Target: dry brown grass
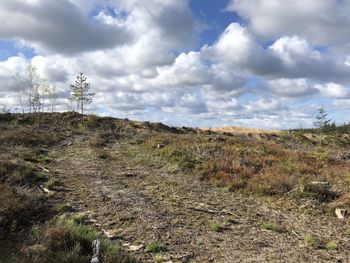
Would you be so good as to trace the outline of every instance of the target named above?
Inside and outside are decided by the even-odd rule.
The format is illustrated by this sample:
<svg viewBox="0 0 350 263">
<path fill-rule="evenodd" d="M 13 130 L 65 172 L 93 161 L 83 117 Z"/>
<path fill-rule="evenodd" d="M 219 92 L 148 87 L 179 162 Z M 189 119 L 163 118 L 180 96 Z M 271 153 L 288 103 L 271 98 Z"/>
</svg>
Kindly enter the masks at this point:
<svg viewBox="0 0 350 263">
<path fill-rule="evenodd" d="M 232 191 L 239 191 L 243 193 L 265 196 L 277 196 L 281 197 L 288 193 L 294 192 L 287 197 L 296 198 L 310 198 L 322 202 L 329 202 L 336 199 L 340 193 L 338 188 L 349 178 L 349 166 L 347 162 L 334 159 L 330 153 L 332 148 L 320 149 L 317 145 L 310 151 L 303 150 L 311 147 L 308 143 L 305 147 L 302 141 L 294 148 L 284 147 L 288 138 L 296 144 L 291 134 L 280 137 L 272 137 L 265 140 L 256 140 L 244 135 L 227 136 L 218 134 L 203 135 L 187 134 L 182 135 L 165 133 L 155 135 L 149 138 L 136 150 L 139 159 L 147 156 L 147 162 L 153 162 L 171 167 L 175 166 L 183 170 L 195 174 L 217 186 L 228 187 Z M 311 182 L 318 182 L 328 183 L 329 187 L 320 186 Z M 160 149 L 156 148 L 159 144 L 163 145 Z"/>
<path fill-rule="evenodd" d="M 42 131 L 38 130 L 34 131 L 31 129 L 16 126 L 9 130 L 3 130 L 0 135 L 0 142 L 4 145 L 10 145 L 14 146 L 23 145 L 27 147 L 34 147 L 42 145 L 51 145 L 56 143 L 59 141 L 59 137 L 55 134 L 50 131 Z"/>
<path fill-rule="evenodd" d="M 0 228 L 2 228 L 4 232 L 2 234 L 7 236 L 11 232 L 17 230 L 23 229 L 29 226 L 33 222 L 39 222 L 46 219 L 48 214 L 51 212 L 44 200 L 34 195 L 19 193 L 15 187 L 2 183 L 0 185 Z M 0 237 L 1 239 L 1 232 Z"/>
</svg>

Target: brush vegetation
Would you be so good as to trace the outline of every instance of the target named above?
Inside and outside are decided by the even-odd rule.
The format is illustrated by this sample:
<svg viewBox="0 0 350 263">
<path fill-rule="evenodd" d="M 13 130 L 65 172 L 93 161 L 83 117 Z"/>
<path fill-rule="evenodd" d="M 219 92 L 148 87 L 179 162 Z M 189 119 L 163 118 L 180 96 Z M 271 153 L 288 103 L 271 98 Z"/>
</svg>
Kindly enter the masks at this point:
<svg viewBox="0 0 350 263">
<path fill-rule="evenodd" d="M 7 113 L 0 116 L 0 262 L 90 262 L 92 254 L 91 242 L 99 238 L 102 243 L 102 262 L 137 262 L 126 254 L 120 243 L 108 240 L 99 228 L 77 213 L 79 203 L 68 190 L 59 192 L 61 188 L 70 189 L 73 178 L 68 178 L 62 170 L 52 171 L 53 167 L 73 159 L 81 163 L 102 163 L 106 166 L 118 163 L 117 153 L 110 150 L 111 144 L 118 145 L 120 153 L 129 162 L 125 172 L 133 166 L 152 171 L 159 170 L 171 176 L 179 175 L 183 178 L 198 180 L 206 185 L 205 191 L 227 191 L 231 195 L 241 198 L 252 197 L 258 202 L 270 205 L 276 209 L 284 208 L 307 214 L 334 217 L 334 208 L 350 209 L 350 137 L 348 126 L 334 127 L 324 131 L 321 139 L 315 130 L 299 130 L 274 133 L 235 134 L 188 128 L 174 128 L 158 123 L 136 122 L 125 119 L 103 118 L 92 115 L 82 115 L 75 113 L 60 113 L 13 114 Z M 226 213 L 201 207 L 199 213 L 208 213 L 210 217 L 193 216 L 196 221 L 186 224 L 176 218 L 169 219 L 167 224 L 180 229 L 202 229 L 202 234 L 219 235 L 211 232 L 224 232 L 238 222 L 221 225 L 221 218 L 214 219 L 215 214 L 222 216 Z M 155 241 L 143 234 L 145 246 L 140 258 L 161 262 L 166 257 L 162 255 L 178 245 L 169 245 L 162 235 Z M 172 192 L 175 184 L 168 188 L 160 181 L 158 186 L 153 189 L 145 185 L 142 190 L 153 191 L 159 200 L 170 200 L 171 213 L 186 214 L 182 199 Z M 300 240 L 310 247 L 322 247 L 327 250 L 342 251 L 338 241 L 320 242 L 314 235 L 306 234 Z M 256 228 L 282 235 L 291 233 L 267 218 L 257 220 Z M 110 225 L 117 225 L 122 229 L 135 219 L 135 215 L 122 215 L 128 210 L 110 216 L 114 218 Z M 124 173 L 125 180 L 136 180 L 139 174 Z M 107 203 L 114 199 L 101 192 L 101 202 Z M 82 183 L 79 189 L 86 192 L 88 203 L 90 190 Z M 215 200 L 217 207 L 224 206 L 225 200 Z M 122 185 L 118 193 L 124 193 L 129 190 Z M 161 218 L 165 212 L 163 211 L 151 218 Z M 149 208 L 156 201 L 147 199 Z M 160 220 L 158 229 L 166 228 Z M 174 207 L 182 205 L 181 212 Z M 46 193 L 43 188 L 53 191 Z M 130 192 L 131 196 L 137 193 Z"/>
</svg>

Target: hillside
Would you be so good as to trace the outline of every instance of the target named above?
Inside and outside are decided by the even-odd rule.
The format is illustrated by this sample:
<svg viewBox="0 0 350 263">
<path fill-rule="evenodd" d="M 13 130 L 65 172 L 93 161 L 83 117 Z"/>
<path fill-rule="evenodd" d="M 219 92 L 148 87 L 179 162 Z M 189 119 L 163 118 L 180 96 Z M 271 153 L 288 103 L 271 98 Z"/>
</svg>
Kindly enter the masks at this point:
<svg viewBox="0 0 350 263">
<path fill-rule="evenodd" d="M 74 113 L 28 115 L 0 114 L 0 262 L 90 262 L 93 252 L 91 246 L 92 240 L 99 239 L 102 243 L 102 253 L 101 262 L 349 262 L 350 236 L 349 218 L 345 215 L 350 208 L 350 139 L 348 134 L 333 132 L 325 135 L 321 143 L 319 134 L 307 134 L 303 131 L 263 133 L 219 131 L 169 127 L 160 123 L 138 122 L 125 119 L 105 118 L 90 115 L 84 116 Z M 344 219 L 336 218 L 335 209 L 343 209 Z"/>
</svg>

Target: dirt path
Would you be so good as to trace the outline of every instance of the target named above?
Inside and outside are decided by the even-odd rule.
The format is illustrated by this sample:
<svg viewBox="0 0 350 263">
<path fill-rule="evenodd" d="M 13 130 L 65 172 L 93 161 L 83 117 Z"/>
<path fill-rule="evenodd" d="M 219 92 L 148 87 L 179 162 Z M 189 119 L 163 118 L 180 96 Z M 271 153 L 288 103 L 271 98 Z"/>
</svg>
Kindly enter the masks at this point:
<svg viewBox="0 0 350 263">
<path fill-rule="evenodd" d="M 112 155 L 112 160 L 98 158 L 89 145 L 89 139 L 80 137 L 63 146 L 58 147 L 53 154 L 59 156 L 50 168 L 64 185 L 65 190 L 57 193 L 60 202 L 70 204 L 79 212 L 88 213 L 95 226 L 112 238 L 120 241 L 125 248 L 142 245 L 142 248 L 131 253 L 144 262 L 154 262 L 154 254 L 146 252 L 144 248 L 152 242 L 163 243 L 168 250 L 164 253 L 165 261 L 180 262 L 342 262 L 350 262 L 349 247 L 350 238 L 336 235 L 339 233 L 346 233 L 347 225 L 333 218 L 326 217 L 321 218 L 288 211 L 276 210 L 260 204 L 253 198 L 243 197 L 209 185 L 190 175 L 182 174 L 170 174 L 164 169 L 145 167 L 132 165 L 123 152 L 123 141 L 110 142 L 106 150 Z M 307 232 L 339 243 L 339 250 L 332 251 L 307 246 L 302 237 Z M 262 226 L 264 222 L 272 222 L 284 229 L 281 231 L 266 230 Z M 219 228 L 220 231 L 211 231 L 211 228 Z"/>
</svg>

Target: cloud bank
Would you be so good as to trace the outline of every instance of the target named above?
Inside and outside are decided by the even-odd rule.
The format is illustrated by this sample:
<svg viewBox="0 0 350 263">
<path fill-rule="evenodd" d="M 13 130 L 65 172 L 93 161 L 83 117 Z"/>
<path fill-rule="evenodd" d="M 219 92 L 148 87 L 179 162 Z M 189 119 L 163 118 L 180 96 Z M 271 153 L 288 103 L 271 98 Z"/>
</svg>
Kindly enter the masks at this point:
<svg viewBox="0 0 350 263">
<path fill-rule="evenodd" d="M 232 12 L 241 19 L 227 24 L 214 42 L 198 46 L 199 38 L 205 34 L 205 22 L 195 16 L 188 0 L 99 0 L 61 0 L 3 0 L 0 4 L 0 41 L 11 41 L 23 52 L 4 58 L 0 63 L 0 103 L 14 108 L 19 106 L 12 77 L 17 72 L 22 72 L 26 62 L 31 61 L 49 82 L 56 85 L 58 91 L 57 110 L 71 109 L 66 99 L 69 95 L 69 85 L 80 71 L 86 74 L 96 95 L 90 111 L 100 114 L 163 122 L 175 125 L 206 126 L 239 125 L 264 128 L 287 128 L 311 126 L 317 110 L 324 103 L 335 121 L 344 122 L 339 112 L 349 111 L 350 89 L 350 58 L 349 54 L 350 40 L 350 6 L 346 1 L 318 0 L 288 2 L 280 0 L 229 0 L 225 12 Z M 30 56 L 25 53 L 30 49 L 36 53 Z"/>
</svg>

